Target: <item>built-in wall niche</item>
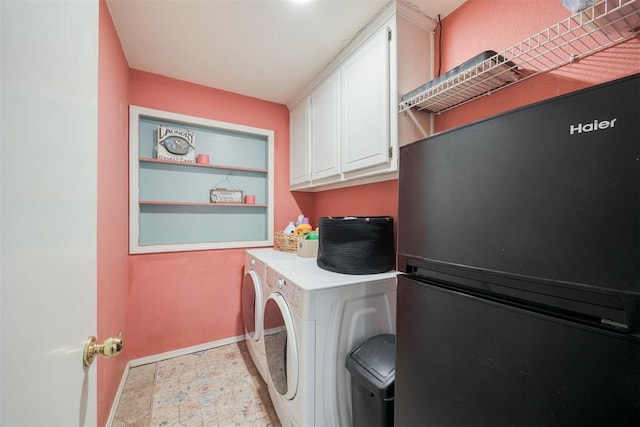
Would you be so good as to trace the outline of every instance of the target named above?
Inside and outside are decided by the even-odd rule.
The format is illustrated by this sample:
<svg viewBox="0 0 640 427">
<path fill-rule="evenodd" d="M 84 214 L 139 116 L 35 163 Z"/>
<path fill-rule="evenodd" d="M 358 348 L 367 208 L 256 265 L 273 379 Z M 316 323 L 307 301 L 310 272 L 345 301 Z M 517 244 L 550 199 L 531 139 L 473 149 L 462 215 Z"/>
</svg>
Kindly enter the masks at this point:
<svg viewBox="0 0 640 427">
<path fill-rule="evenodd" d="M 264 246 L 273 245 L 274 143 L 274 131 L 130 105 L 130 211 L 130 254 Z"/>
</svg>

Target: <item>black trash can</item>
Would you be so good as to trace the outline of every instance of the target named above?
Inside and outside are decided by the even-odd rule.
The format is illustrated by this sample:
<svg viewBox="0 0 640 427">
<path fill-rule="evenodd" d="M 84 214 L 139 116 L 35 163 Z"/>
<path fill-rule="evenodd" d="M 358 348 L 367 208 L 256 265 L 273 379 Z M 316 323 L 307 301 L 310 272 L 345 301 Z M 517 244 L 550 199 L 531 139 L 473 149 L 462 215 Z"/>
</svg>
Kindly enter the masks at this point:
<svg viewBox="0 0 640 427">
<path fill-rule="evenodd" d="M 345 363 L 347 369 L 351 375 L 352 390 L 351 395 L 352 400 L 353 424 L 356 427 L 394 426 L 394 394 L 395 372 L 395 335 L 389 334 L 382 334 L 368 339 L 352 350 L 347 356 Z"/>
</svg>

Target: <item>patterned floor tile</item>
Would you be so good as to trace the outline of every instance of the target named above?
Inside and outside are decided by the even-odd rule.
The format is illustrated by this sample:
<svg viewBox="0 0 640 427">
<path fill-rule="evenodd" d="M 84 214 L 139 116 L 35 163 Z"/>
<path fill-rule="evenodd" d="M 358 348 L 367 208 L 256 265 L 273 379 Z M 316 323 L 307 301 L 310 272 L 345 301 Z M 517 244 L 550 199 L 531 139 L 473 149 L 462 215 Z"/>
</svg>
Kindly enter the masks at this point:
<svg viewBox="0 0 640 427">
<path fill-rule="evenodd" d="M 250 357 L 245 343 L 241 342 L 137 367 L 130 369 L 117 409 L 112 426 L 117 427 L 179 426 L 210 427 L 232 426 L 281 427 L 269 398 L 267 389 Z"/>
</svg>

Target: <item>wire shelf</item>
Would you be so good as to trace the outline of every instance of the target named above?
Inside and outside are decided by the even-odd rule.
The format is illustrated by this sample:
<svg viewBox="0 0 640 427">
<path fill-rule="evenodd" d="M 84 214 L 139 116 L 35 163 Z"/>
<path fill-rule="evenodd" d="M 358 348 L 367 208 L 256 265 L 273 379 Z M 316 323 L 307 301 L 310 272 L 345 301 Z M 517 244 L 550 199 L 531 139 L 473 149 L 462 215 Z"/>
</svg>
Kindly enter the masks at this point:
<svg viewBox="0 0 640 427">
<path fill-rule="evenodd" d="M 635 37 L 640 31 L 640 0 L 600 0 L 567 18 L 485 60 L 478 64 L 426 89 L 412 97 L 401 102 L 399 108 L 400 112 L 413 108 L 434 113 L 440 113 L 538 74 L 553 70 Z"/>
</svg>

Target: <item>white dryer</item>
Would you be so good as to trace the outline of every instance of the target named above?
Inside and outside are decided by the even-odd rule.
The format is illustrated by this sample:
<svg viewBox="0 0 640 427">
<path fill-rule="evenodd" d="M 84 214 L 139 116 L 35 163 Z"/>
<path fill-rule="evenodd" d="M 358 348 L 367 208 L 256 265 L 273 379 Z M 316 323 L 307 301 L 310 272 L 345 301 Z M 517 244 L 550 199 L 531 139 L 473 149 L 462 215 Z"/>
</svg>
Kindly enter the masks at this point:
<svg viewBox="0 0 640 427">
<path fill-rule="evenodd" d="M 352 424 L 351 392 L 351 378 L 345 367 L 345 359 L 349 351 L 359 343 L 372 336 L 383 333 L 395 333 L 397 272 L 368 275 L 350 275 L 333 273 L 318 268 L 315 259 L 306 259 L 294 264 L 275 264 L 267 268 L 267 282 L 270 293 L 265 303 L 264 316 L 264 341 L 269 379 L 267 383 L 275 410 L 283 426 L 348 426 Z"/>
<path fill-rule="evenodd" d="M 244 274 L 241 291 L 242 311 L 245 328 L 246 343 L 251 357 L 264 381 L 267 382 L 266 361 L 263 337 L 263 312 L 265 300 L 268 295 L 266 280 L 267 265 L 275 263 L 290 262 L 296 262 L 303 259 L 292 253 L 284 252 L 269 248 L 246 250 L 245 257 Z"/>
</svg>

